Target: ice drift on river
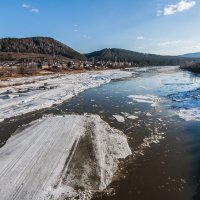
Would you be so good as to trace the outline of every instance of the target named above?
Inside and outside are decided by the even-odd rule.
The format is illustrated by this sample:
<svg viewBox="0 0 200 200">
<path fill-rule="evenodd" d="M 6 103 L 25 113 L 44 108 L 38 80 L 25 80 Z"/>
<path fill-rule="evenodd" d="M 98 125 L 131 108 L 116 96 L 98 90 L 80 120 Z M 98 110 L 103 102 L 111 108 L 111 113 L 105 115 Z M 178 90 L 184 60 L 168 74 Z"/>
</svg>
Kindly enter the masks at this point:
<svg viewBox="0 0 200 200">
<path fill-rule="evenodd" d="M 177 109 L 177 114 L 183 119 L 187 121 L 200 121 L 200 90 L 198 87 L 198 89 L 190 91 L 183 92 L 179 92 L 175 94 L 170 95 L 170 98 L 171 96 L 173 102 L 173 106 Z"/>
<path fill-rule="evenodd" d="M 110 70 L 106 71 L 99 71 L 76 74 L 60 75 L 55 75 L 35 77 L 23 78 L 14 79 L 10 79 L 6 81 L 0 81 L 0 85 L 8 86 L 6 87 L 0 88 L 0 120 L 24 114 L 30 112 L 38 110 L 44 108 L 50 107 L 55 104 L 59 104 L 68 99 L 89 88 L 96 87 L 109 82 L 113 79 L 116 79 L 129 77 L 133 76 L 131 72 L 122 71 L 118 70 Z"/>
<path fill-rule="evenodd" d="M 128 97 L 132 99 L 137 102 L 142 103 L 146 103 L 151 104 L 152 107 L 157 106 L 155 105 L 159 102 L 159 98 L 157 96 L 148 94 L 149 95 L 129 95 Z"/>
<path fill-rule="evenodd" d="M 49 199 L 54 200 L 63 200 L 67 197 L 75 197 L 78 199 L 77 195 L 81 196 L 81 191 L 87 191 L 102 190 L 110 183 L 114 173 L 117 169 L 118 163 L 118 159 L 126 157 L 132 153 L 128 145 L 126 136 L 119 131 L 112 128 L 97 115 L 87 115 L 83 116 L 77 115 L 66 115 L 64 116 L 48 116 L 31 123 L 31 125 L 10 138 L 5 145 L 0 150 L 0 198 L 3 200 L 45 200 Z M 79 195 L 77 193 L 79 189 Z"/>
</svg>

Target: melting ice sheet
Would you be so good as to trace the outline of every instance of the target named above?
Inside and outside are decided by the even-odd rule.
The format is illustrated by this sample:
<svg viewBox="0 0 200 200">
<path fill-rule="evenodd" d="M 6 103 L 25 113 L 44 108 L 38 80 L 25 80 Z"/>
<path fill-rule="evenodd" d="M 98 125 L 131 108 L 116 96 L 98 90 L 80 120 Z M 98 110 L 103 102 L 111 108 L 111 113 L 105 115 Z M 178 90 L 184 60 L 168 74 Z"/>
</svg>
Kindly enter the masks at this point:
<svg viewBox="0 0 200 200">
<path fill-rule="evenodd" d="M 49 199 L 54 200 L 63 200 L 68 197 L 72 197 L 76 199 L 77 195 L 81 196 L 82 194 L 76 190 L 80 188 L 87 195 L 89 200 L 92 191 L 104 189 L 111 181 L 113 175 L 117 169 L 118 159 L 131 155 L 131 151 L 128 145 L 126 136 L 121 132 L 112 128 L 97 115 L 68 115 L 64 116 L 49 116 L 34 122 L 20 133 L 13 136 L 7 142 L 0 150 L 0 198 L 3 200 L 45 200 Z"/>
<path fill-rule="evenodd" d="M 50 107 L 55 104 L 59 104 L 68 99 L 89 88 L 96 87 L 109 82 L 113 79 L 117 79 L 122 78 L 131 77 L 133 73 L 117 70 L 107 70 L 109 71 L 94 72 L 57 76 L 59 75 L 53 75 L 42 77 L 33 77 L 25 78 L 11 79 L 5 82 L 0 82 L 1 85 L 6 85 L 9 87 L 0 88 L 0 122 L 4 119 L 24 114 L 30 112 L 38 110 L 44 108 Z"/>
</svg>

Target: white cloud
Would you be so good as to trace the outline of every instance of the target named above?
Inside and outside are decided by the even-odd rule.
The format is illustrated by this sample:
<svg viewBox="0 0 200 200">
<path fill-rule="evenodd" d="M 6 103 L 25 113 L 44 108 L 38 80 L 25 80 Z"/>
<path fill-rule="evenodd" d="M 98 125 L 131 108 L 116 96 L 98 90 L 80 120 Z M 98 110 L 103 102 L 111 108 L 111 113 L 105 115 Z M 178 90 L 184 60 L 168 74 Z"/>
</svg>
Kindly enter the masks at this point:
<svg viewBox="0 0 200 200">
<path fill-rule="evenodd" d="M 135 38 L 138 40 L 142 40 L 146 39 L 142 36 L 139 36 Z"/>
<path fill-rule="evenodd" d="M 39 9 L 37 8 L 35 8 L 30 5 L 26 4 L 22 4 L 21 7 L 29 10 L 30 12 L 38 14 L 36 13 L 39 13 Z"/>
<path fill-rule="evenodd" d="M 81 36 L 86 39 L 89 39 L 88 35 L 84 34 Z"/>
<path fill-rule="evenodd" d="M 22 4 L 22 7 L 25 8 L 30 8 L 30 5 L 24 4 Z"/>
<path fill-rule="evenodd" d="M 162 16 L 163 12 L 162 10 L 157 10 L 157 16 Z"/>
<path fill-rule="evenodd" d="M 165 46 L 173 46 L 180 45 L 191 44 L 194 42 L 191 40 L 176 40 L 172 41 L 167 41 L 159 43 L 156 45 L 164 47 Z"/>
<path fill-rule="evenodd" d="M 167 16 L 172 15 L 178 12 L 182 12 L 188 10 L 192 8 L 196 5 L 196 0 L 181 0 L 179 3 L 166 6 L 163 10 L 158 10 L 157 12 L 157 16 L 161 16 L 162 15 Z"/>
<path fill-rule="evenodd" d="M 39 9 L 35 8 L 33 8 L 29 11 L 35 13 L 39 13 Z"/>
<path fill-rule="evenodd" d="M 164 46 L 175 45 L 181 43 L 181 41 L 179 40 L 175 41 L 169 41 L 163 42 L 156 44 L 159 46 Z"/>
</svg>

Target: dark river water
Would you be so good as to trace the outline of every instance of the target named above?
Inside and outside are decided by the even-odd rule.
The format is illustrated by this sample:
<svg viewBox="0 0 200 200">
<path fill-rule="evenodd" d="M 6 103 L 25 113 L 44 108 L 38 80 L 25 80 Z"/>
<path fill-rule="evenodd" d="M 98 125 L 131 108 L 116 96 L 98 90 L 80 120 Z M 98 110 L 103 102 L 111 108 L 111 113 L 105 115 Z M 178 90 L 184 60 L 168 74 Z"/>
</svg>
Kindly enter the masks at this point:
<svg viewBox="0 0 200 200">
<path fill-rule="evenodd" d="M 120 164 L 119 176 L 114 178 L 108 188 L 114 188 L 114 195 L 107 196 L 103 193 L 97 195 L 95 199 L 146 200 L 152 199 L 155 200 L 200 200 L 200 94 L 200 78 L 188 72 L 181 71 L 176 67 L 163 68 L 144 68 L 133 71 L 133 77 L 121 80 L 114 80 L 107 84 L 97 88 L 90 89 L 82 93 L 68 101 L 54 107 L 25 115 L 20 117 L 5 120 L 0 127 L 0 133 L 1 147 L 16 129 L 23 129 L 24 125 L 47 114 L 68 114 L 75 113 L 79 114 L 90 113 L 100 115 L 102 119 L 109 123 L 113 127 L 119 129 L 127 135 L 128 139 L 133 155 Z"/>
</svg>

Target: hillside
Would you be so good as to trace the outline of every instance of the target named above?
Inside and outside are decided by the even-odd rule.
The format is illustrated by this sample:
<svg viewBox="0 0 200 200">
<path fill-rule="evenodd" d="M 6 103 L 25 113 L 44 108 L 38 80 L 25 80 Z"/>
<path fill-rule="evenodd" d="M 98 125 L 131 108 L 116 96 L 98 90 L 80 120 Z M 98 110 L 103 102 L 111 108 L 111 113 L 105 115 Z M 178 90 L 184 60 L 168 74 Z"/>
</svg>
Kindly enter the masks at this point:
<svg viewBox="0 0 200 200">
<path fill-rule="evenodd" d="M 90 53 L 84 55 L 89 59 L 95 58 L 95 60 L 114 61 L 116 57 L 118 61 L 125 61 L 132 62 L 136 63 L 140 65 L 178 65 L 184 63 L 185 61 L 192 60 L 190 59 L 172 56 L 163 56 L 151 54 L 148 54 L 140 53 L 128 50 L 112 48 L 113 49 L 105 49 L 98 51 L 97 51 Z"/>
<path fill-rule="evenodd" d="M 66 57 L 72 59 L 78 59 L 82 60 L 85 59 L 85 56 L 74 50 L 68 46 L 52 38 L 44 37 L 33 37 L 31 38 L 8 38 L 0 39 L 0 52 L 16 53 L 21 54 L 25 53 L 36 54 L 42 54 L 54 56 L 61 56 Z"/>
<path fill-rule="evenodd" d="M 180 55 L 180 57 L 191 58 L 200 58 L 200 52 L 195 52 L 197 53 L 190 53 L 182 55 Z"/>
</svg>

